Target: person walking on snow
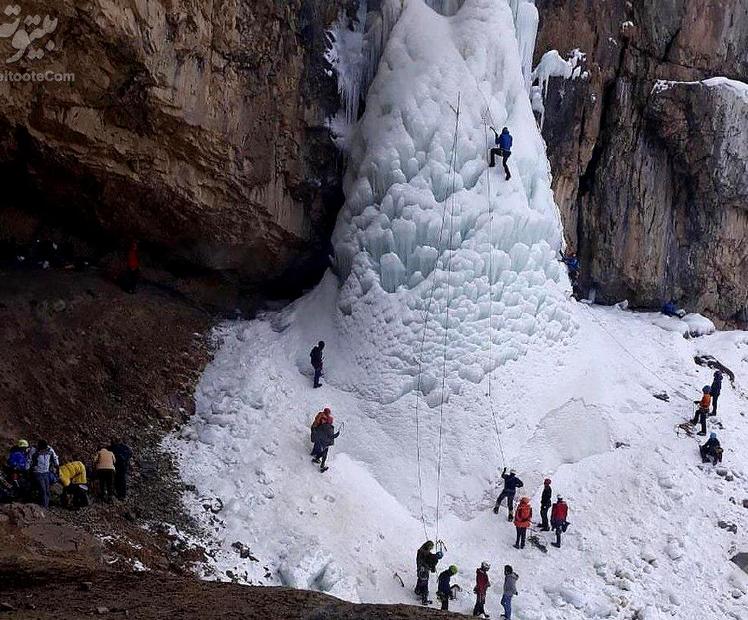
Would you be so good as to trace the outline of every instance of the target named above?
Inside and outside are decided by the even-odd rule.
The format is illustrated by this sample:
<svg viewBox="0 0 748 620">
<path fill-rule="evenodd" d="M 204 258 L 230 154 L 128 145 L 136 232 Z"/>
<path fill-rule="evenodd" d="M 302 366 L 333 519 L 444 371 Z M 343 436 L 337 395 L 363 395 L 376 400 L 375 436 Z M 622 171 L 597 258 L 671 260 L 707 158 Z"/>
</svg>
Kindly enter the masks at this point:
<svg viewBox="0 0 748 620">
<path fill-rule="evenodd" d="M 560 549 L 561 545 L 561 533 L 566 531 L 568 524 L 567 520 L 568 512 L 568 506 L 564 501 L 561 495 L 557 496 L 557 501 L 553 506 L 551 514 L 551 524 L 553 529 L 556 534 L 556 542 L 550 544 Z"/>
<path fill-rule="evenodd" d="M 313 458 L 313 462 L 320 464 L 320 472 L 323 473 L 329 469 L 326 464 L 329 449 L 334 443 L 335 439 L 339 437 L 340 432 L 335 432 L 332 415 L 322 418 L 320 425 L 316 428 L 316 444 L 320 452 Z"/>
<path fill-rule="evenodd" d="M 712 399 L 712 411 L 711 415 L 716 416 L 717 414 L 718 400 L 721 393 L 721 389 L 723 376 L 721 370 L 714 371 L 713 380 L 710 391 Z"/>
<path fill-rule="evenodd" d="M 320 379 L 322 374 L 324 357 L 323 356 L 323 351 L 325 347 L 325 341 L 319 341 L 317 345 L 311 350 L 310 355 L 311 364 L 314 370 L 314 382 L 313 387 L 317 388 L 321 387 Z"/>
<path fill-rule="evenodd" d="M 503 594 L 501 600 L 501 604 L 504 610 L 503 617 L 507 620 L 511 620 L 512 614 L 512 597 L 518 595 L 516 584 L 519 578 L 510 565 L 505 565 L 504 569 L 505 579 L 504 578 Z"/>
<path fill-rule="evenodd" d="M 505 172 L 507 181 L 511 179 L 511 174 L 507 164 L 507 161 L 511 155 L 511 150 L 513 143 L 513 139 L 507 127 L 503 128 L 500 135 L 493 127 L 491 128 L 495 135 L 495 142 L 497 147 L 490 149 L 490 162 L 489 167 L 493 168 L 497 165 L 495 159 L 496 155 L 501 155 L 503 167 Z"/>
<path fill-rule="evenodd" d="M 710 458 L 715 466 L 722 461 L 722 457 L 723 451 L 719 441 L 715 432 L 712 432 L 706 443 L 700 446 L 700 453 L 703 463 L 708 463 Z"/>
<path fill-rule="evenodd" d="M 488 572 L 490 569 L 490 564 L 484 561 L 478 569 L 476 569 L 476 584 L 474 588 L 474 592 L 476 595 L 476 602 L 473 611 L 473 616 L 481 616 L 485 618 L 491 617 L 485 611 L 485 605 L 487 590 L 491 584 L 488 576 Z"/>
<path fill-rule="evenodd" d="M 451 578 L 458 573 L 458 566 L 452 565 L 438 576 L 437 598 L 441 601 L 441 610 L 449 611 L 449 601 L 452 594 L 451 589 Z"/>
<path fill-rule="evenodd" d="M 428 599 L 428 593 L 430 573 L 435 573 L 438 561 L 444 556 L 440 550 L 433 554 L 434 545 L 434 541 L 427 541 L 417 550 L 416 563 L 416 568 L 417 580 L 415 589 L 415 593 L 421 597 L 421 601 L 423 605 L 427 605 L 433 602 Z"/>
<path fill-rule="evenodd" d="M 548 531 L 550 530 L 548 518 L 548 511 L 550 510 L 552 503 L 552 494 L 551 479 L 547 478 L 544 481 L 544 486 L 541 497 L 541 516 L 542 522 L 538 525 L 542 531 Z"/>
<path fill-rule="evenodd" d="M 314 445 L 311 454 L 314 462 L 319 463 L 319 459 L 321 456 L 323 450 L 319 442 L 319 437 L 318 430 L 321 424 L 327 422 L 332 423 L 333 419 L 330 408 L 326 406 L 323 410 L 317 413 L 311 427 L 311 440 Z"/>
<path fill-rule="evenodd" d="M 709 413 L 711 402 L 711 386 L 704 386 L 702 390 L 702 398 L 693 402 L 698 405 L 691 423 L 692 425 L 701 424 L 701 431 L 696 434 L 703 436 L 706 436 L 706 420 Z"/>
<path fill-rule="evenodd" d="M 511 469 L 507 475 L 506 471 L 506 467 L 504 467 L 501 476 L 504 482 L 504 487 L 497 499 L 493 510 L 494 514 L 498 514 L 501 503 L 505 497 L 507 501 L 508 511 L 508 518 L 507 520 L 511 522 L 513 519 L 513 510 L 514 498 L 517 488 L 523 487 L 523 483 L 516 475 L 515 470 Z"/>
<path fill-rule="evenodd" d="M 516 541 L 514 547 L 520 549 L 525 547 L 527 529 L 531 526 L 532 518 L 532 510 L 529 498 L 527 497 L 522 497 L 519 504 L 514 518 L 514 522 L 516 529 Z"/>
</svg>

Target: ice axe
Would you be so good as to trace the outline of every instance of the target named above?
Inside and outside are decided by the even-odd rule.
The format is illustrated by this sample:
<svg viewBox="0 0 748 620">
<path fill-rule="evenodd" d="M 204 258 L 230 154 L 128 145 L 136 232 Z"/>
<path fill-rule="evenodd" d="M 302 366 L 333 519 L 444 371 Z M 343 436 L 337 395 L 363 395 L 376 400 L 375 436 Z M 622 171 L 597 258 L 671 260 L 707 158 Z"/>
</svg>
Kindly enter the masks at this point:
<svg viewBox="0 0 748 620">
<path fill-rule="evenodd" d="M 399 575 L 396 571 L 392 577 L 398 581 L 399 581 L 400 585 L 404 588 L 405 586 L 404 582 L 400 575 Z"/>
</svg>

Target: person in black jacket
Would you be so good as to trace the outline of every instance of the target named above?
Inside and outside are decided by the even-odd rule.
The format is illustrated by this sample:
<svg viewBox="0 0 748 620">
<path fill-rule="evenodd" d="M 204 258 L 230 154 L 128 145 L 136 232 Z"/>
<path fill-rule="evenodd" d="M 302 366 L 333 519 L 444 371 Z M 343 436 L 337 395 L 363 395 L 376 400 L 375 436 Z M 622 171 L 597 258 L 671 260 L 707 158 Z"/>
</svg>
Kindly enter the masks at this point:
<svg viewBox="0 0 748 620">
<path fill-rule="evenodd" d="M 417 580 L 415 589 L 415 593 L 421 597 L 421 601 L 423 605 L 427 605 L 433 602 L 428 599 L 428 590 L 430 573 L 435 572 L 438 561 L 443 557 L 442 551 L 437 551 L 436 553 L 432 553 L 435 545 L 433 541 L 427 541 L 418 549 L 416 557 Z"/>
<path fill-rule="evenodd" d="M 509 474 L 506 473 L 506 467 L 504 467 L 501 476 L 504 482 L 504 487 L 497 499 L 493 510 L 495 514 L 498 514 L 501 503 L 504 498 L 506 498 L 509 513 L 508 516 L 508 521 L 512 521 L 514 516 L 513 513 L 513 508 L 514 498 L 517 488 L 523 487 L 523 482 L 517 477 L 515 472 L 513 469 L 509 471 Z"/>
<path fill-rule="evenodd" d="M 711 385 L 712 407 L 711 415 L 716 417 L 717 413 L 718 400 L 721 393 L 721 389 L 723 376 L 721 371 L 718 370 L 714 372 L 713 381 Z"/>
<path fill-rule="evenodd" d="M 133 455 L 131 448 L 120 439 L 112 439 L 109 449 L 115 456 L 115 469 L 114 488 L 116 497 L 121 500 L 126 499 L 127 489 L 127 479 L 129 471 L 129 463 Z"/>
<path fill-rule="evenodd" d="M 709 439 L 704 444 L 700 446 L 700 454 L 703 462 L 706 463 L 711 459 L 715 467 L 722 459 L 722 455 L 723 451 L 719 441 L 715 432 L 712 432 Z"/>
<path fill-rule="evenodd" d="M 324 341 L 319 341 L 317 345 L 311 350 L 310 355 L 311 364 L 314 370 L 314 383 L 313 387 L 317 388 L 321 387 L 320 379 L 322 374 L 324 357 L 323 359 L 323 352 L 325 345 Z"/>
<path fill-rule="evenodd" d="M 548 518 L 548 512 L 552 504 L 552 494 L 551 479 L 546 478 L 544 482 L 544 486 L 541 498 L 541 517 L 542 521 L 539 526 L 542 531 L 549 531 L 550 529 Z"/>
<path fill-rule="evenodd" d="M 437 596 L 441 602 L 441 610 L 449 611 L 449 601 L 452 596 L 451 587 L 451 578 L 458 573 L 458 566 L 452 565 L 438 576 L 438 581 Z"/>
<path fill-rule="evenodd" d="M 329 469 L 326 464 L 329 448 L 333 445 L 335 440 L 341 433 L 335 431 L 331 416 L 322 420 L 321 424 L 316 428 L 315 441 L 320 450 L 313 462 L 320 462 L 320 472 L 324 472 Z"/>
</svg>

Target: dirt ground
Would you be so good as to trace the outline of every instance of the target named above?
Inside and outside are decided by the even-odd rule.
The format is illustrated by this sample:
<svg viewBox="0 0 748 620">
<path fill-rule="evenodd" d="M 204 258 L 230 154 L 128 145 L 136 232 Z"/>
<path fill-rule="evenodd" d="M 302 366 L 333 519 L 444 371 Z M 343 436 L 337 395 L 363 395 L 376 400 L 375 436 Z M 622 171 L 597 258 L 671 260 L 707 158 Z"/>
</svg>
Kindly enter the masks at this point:
<svg viewBox="0 0 748 620">
<path fill-rule="evenodd" d="M 31 442 L 44 437 L 59 455 L 61 463 L 79 459 L 89 466 L 99 445 L 121 436 L 134 450 L 128 499 L 108 504 L 94 502 L 89 508 L 74 512 L 61 509 L 54 497 L 51 512 L 61 519 L 78 525 L 104 539 L 108 562 L 125 567 L 137 561 L 150 568 L 183 572 L 196 554 L 184 553 L 179 544 L 165 535 L 163 524 L 173 524 L 189 531 L 191 525 L 180 505 L 182 486 L 170 460 L 158 447 L 160 439 L 194 412 L 193 388 L 210 357 L 209 331 L 217 319 L 185 296 L 145 282 L 135 295 L 129 295 L 97 271 L 33 270 L 5 269 L 0 274 L 0 444 L 2 456 L 19 437 Z"/>
</svg>

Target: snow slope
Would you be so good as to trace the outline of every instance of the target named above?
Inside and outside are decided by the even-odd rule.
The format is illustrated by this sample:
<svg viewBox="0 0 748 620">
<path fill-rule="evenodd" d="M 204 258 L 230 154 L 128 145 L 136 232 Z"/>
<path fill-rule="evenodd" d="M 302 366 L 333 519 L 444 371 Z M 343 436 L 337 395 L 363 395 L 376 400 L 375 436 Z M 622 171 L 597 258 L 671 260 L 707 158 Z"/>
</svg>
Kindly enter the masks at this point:
<svg viewBox="0 0 748 620">
<path fill-rule="evenodd" d="M 677 437 L 673 427 L 686 416 L 711 371 L 694 366 L 694 353 L 712 353 L 740 375 L 748 363 L 748 336 L 718 333 L 691 341 L 659 325 L 659 317 L 590 307 L 567 300 L 568 279 L 556 259 L 562 238 L 543 145 L 530 108 L 514 24 L 518 1 L 465 0 L 453 16 L 439 15 L 421 0 L 409 0 L 392 29 L 367 97 L 366 113 L 346 141 L 350 149 L 345 205 L 334 234 L 335 264 L 317 288 L 282 311 L 220 328 L 217 355 L 198 386 L 196 417 L 174 442 L 186 481 L 197 489 L 187 503 L 216 532 L 212 573 L 220 578 L 323 590 L 354 601 L 413 602 L 414 552 L 426 538 L 443 538 L 449 548 L 444 563 L 457 563 L 464 593 L 453 609 L 469 612 L 475 566 L 487 559 L 496 567 L 487 609 L 497 616 L 501 565 L 510 561 L 521 576 L 516 618 L 739 618 L 745 605 L 746 580 L 727 560 L 737 537 L 715 525 L 720 518 L 748 528 L 748 511 L 737 504 L 748 495 L 746 462 L 735 436 L 748 430 L 740 409 L 746 403 L 727 386 L 720 403 L 727 463 L 735 473 L 729 482 L 698 462 L 694 440 Z M 544 476 L 569 500 L 571 526 L 563 550 L 513 549 L 514 527 L 491 512 L 503 463 L 516 467 L 536 508 Z M 322 406 L 330 406 L 344 432 L 333 448 L 329 471 L 322 475 L 309 461 L 309 423 Z M 486 170 L 486 121 L 510 127 L 515 139 L 511 181 L 504 181 L 502 169 Z M 311 390 L 309 351 L 319 338 L 327 342 L 324 386 Z M 240 558 L 232 543 L 247 544 L 258 561 Z M 652 397 L 664 389 L 672 395 L 670 403 Z"/>
</svg>

